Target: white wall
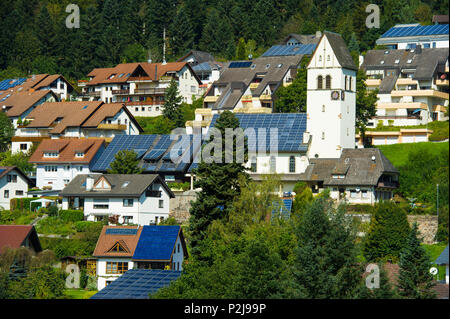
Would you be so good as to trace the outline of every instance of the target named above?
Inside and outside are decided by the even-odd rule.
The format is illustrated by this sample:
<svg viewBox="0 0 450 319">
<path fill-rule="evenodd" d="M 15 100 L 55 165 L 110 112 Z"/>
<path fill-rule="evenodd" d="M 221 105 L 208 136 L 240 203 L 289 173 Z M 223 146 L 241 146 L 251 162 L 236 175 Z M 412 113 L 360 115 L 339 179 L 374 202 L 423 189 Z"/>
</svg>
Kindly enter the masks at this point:
<svg viewBox="0 0 450 319">
<path fill-rule="evenodd" d="M 22 198 L 28 196 L 28 182 L 16 171 L 14 170 L 9 173 L 0 179 L 0 206 L 6 210 L 10 210 L 10 200 L 13 198 Z M 7 175 L 17 175 L 17 183 L 11 182 L 7 182 Z M 5 198 L 5 191 L 9 191 L 9 198 Z M 22 191 L 24 195 L 16 195 L 16 191 Z"/>
<path fill-rule="evenodd" d="M 106 285 L 106 281 L 113 281 L 120 277 L 123 274 L 106 274 L 106 266 L 107 262 L 128 262 L 128 269 L 133 269 L 134 265 L 134 262 L 130 260 L 132 259 L 130 258 L 98 258 L 97 261 L 97 274 L 98 278 L 97 287 L 98 291 L 102 290 Z"/>
<path fill-rule="evenodd" d="M 45 186 L 51 186 L 53 190 L 62 190 L 75 177 L 80 174 L 90 174 L 89 166 L 86 164 L 37 164 L 36 173 L 36 186 L 41 189 Z M 57 166 L 57 172 L 45 172 L 45 166 Z"/>
</svg>

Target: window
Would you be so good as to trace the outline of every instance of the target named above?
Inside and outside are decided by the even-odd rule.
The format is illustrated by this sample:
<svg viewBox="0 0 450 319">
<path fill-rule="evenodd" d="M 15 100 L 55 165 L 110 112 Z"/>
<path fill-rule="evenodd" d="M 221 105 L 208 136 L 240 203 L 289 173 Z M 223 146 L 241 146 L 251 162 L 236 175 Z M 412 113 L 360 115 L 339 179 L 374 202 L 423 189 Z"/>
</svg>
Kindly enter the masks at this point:
<svg viewBox="0 0 450 319">
<path fill-rule="evenodd" d="M 63 182 L 66 187 L 69 182 L 70 182 L 69 179 L 64 179 Z"/>
<path fill-rule="evenodd" d="M 138 112 L 139 110 L 139 108 L 137 107 L 135 107 L 135 112 Z"/>
<path fill-rule="evenodd" d="M 159 111 L 159 107 L 158 106 L 154 109 L 157 111 Z"/>
<path fill-rule="evenodd" d="M 328 75 L 326 77 L 326 89 L 331 89 L 331 77 L 332 76 Z"/>
<path fill-rule="evenodd" d="M 84 153 L 82 152 L 76 152 L 76 155 L 74 155 L 78 158 L 84 157 Z"/>
<path fill-rule="evenodd" d="M 133 222 L 133 217 L 131 216 L 123 216 L 123 223 L 125 224 L 129 224 Z"/>
<path fill-rule="evenodd" d="M 82 166 L 78 166 L 77 169 L 79 172 L 82 172 L 83 168 Z"/>
<path fill-rule="evenodd" d="M 295 157 L 294 156 L 290 156 L 289 161 L 289 172 L 291 173 L 295 173 L 296 169 Z"/>
<path fill-rule="evenodd" d="M 44 157 L 53 158 L 54 158 L 59 156 L 58 152 L 44 152 Z"/>
<path fill-rule="evenodd" d="M 317 89 L 323 89 L 323 78 L 320 74 L 317 79 L 318 83 L 317 81 Z"/>
<path fill-rule="evenodd" d="M 134 201 L 133 199 L 123 199 L 123 206 L 126 207 L 133 207 Z"/>
<path fill-rule="evenodd" d="M 363 190 L 361 191 L 362 195 L 362 198 L 368 198 L 368 191 L 367 190 Z"/>
<path fill-rule="evenodd" d="M 319 56 L 319 62 L 323 61 L 322 60 L 322 56 L 320 54 Z"/>
<path fill-rule="evenodd" d="M 118 242 L 107 252 L 127 252 L 127 250 Z"/>
<path fill-rule="evenodd" d="M 65 171 L 69 171 L 70 169 L 70 165 L 65 165 L 64 168 Z"/>
<path fill-rule="evenodd" d="M 349 77 L 349 89 L 351 92 L 352 88 L 352 77 Z"/>
<path fill-rule="evenodd" d="M 350 197 L 352 198 L 356 198 L 357 197 L 357 193 L 356 190 L 350 190 Z"/>
<path fill-rule="evenodd" d="M 95 209 L 109 209 L 109 204 L 94 204 L 93 207 Z"/>
<path fill-rule="evenodd" d="M 348 79 L 347 81 L 348 77 L 346 75 L 345 77 L 344 90 L 347 90 L 347 83 Z"/>
<path fill-rule="evenodd" d="M 325 112 L 325 105 L 322 105 L 322 112 Z"/>
<path fill-rule="evenodd" d="M 276 172 L 276 158 L 275 156 L 271 156 L 270 159 L 270 172 L 272 173 Z"/>
<path fill-rule="evenodd" d="M 347 133 L 347 136 L 349 136 L 349 128 L 346 129 Z"/>
<path fill-rule="evenodd" d="M 28 145 L 26 144 L 20 144 L 20 150 L 27 150 L 28 149 Z"/>
<path fill-rule="evenodd" d="M 179 254 L 180 252 L 180 243 L 178 243 L 177 248 Z"/>
<path fill-rule="evenodd" d="M 327 55 L 327 61 L 330 61 L 330 55 Z"/>
<path fill-rule="evenodd" d="M 145 107 L 141 107 L 141 111 L 144 112 L 145 111 Z"/>
<path fill-rule="evenodd" d="M 159 200 L 159 208 L 164 208 L 164 200 Z"/>
<path fill-rule="evenodd" d="M 326 139 L 325 138 L 325 132 L 322 132 L 322 140 Z"/>
<path fill-rule="evenodd" d="M 57 166 L 51 165 L 46 165 L 44 168 L 45 172 L 57 172 Z"/>
<path fill-rule="evenodd" d="M 152 111 L 152 107 L 148 107 L 148 111 Z"/>
<path fill-rule="evenodd" d="M 253 155 L 251 162 L 251 172 L 255 172 L 253 173 L 257 172 L 257 158 L 254 156 Z"/>
<path fill-rule="evenodd" d="M 195 86 L 191 86 L 191 93 L 197 93 L 196 87 Z"/>
<path fill-rule="evenodd" d="M 4 190 L 4 198 L 9 198 L 9 190 Z"/>
<path fill-rule="evenodd" d="M 7 175 L 7 182 L 17 183 L 17 175 L 11 174 L 13 175 Z"/>
<path fill-rule="evenodd" d="M 128 262 L 107 262 L 106 267 L 106 273 L 109 274 L 121 274 L 125 273 L 128 269 Z"/>
</svg>

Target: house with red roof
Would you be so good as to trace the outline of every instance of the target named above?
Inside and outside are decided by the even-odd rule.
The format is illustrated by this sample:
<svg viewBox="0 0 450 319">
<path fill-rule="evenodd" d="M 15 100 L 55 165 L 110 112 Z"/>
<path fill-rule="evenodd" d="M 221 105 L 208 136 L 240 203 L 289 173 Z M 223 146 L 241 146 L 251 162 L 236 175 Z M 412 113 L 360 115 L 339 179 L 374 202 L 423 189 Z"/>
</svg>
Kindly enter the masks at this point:
<svg viewBox="0 0 450 319">
<path fill-rule="evenodd" d="M 35 253 L 38 253 L 42 251 L 42 248 L 36 231 L 33 225 L 0 225 L 0 255 L 7 249 L 16 249 L 22 247 L 28 248 Z"/>
</svg>

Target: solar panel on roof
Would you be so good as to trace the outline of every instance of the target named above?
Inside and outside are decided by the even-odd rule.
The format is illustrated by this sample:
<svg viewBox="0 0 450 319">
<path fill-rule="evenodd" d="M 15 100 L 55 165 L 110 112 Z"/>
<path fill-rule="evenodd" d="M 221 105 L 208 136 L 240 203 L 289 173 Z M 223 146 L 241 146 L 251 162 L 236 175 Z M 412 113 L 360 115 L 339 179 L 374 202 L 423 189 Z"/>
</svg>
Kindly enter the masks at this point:
<svg viewBox="0 0 450 319">
<path fill-rule="evenodd" d="M 415 26 L 403 27 L 395 26 L 391 28 L 382 35 L 381 38 L 394 37 L 406 37 L 410 36 L 433 35 L 440 35 L 449 33 L 449 24 L 444 24 L 442 25 L 431 25 L 423 26 L 419 25 Z"/>
<path fill-rule="evenodd" d="M 229 64 L 229 68 L 247 68 L 251 66 L 252 64 L 252 62 L 244 61 L 246 62 L 232 62 Z"/>
<path fill-rule="evenodd" d="M 143 269 L 130 269 L 121 276 L 96 294 L 90 298 L 93 299 L 149 299 L 149 294 L 153 294 L 160 289 L 169 285 L 174 280 L 178 279 L 182 271 L 150 269 L 151 270 Z"/>
<path fill-rule="evenodd" d="M 144 226 L 143 228 L 133 256 L 133 260 L 170 260 L 171 255 L 175 245 L 180 230 L 180 226 Z"/>
<path fill-rule="evenodd" d="M 138 229 L 125 229 L 121 228 L 115 229 L 117 228 L 108 228 L 105 233 L 105 234 L 110 235 L 133 235 L 137 234 Z"/>
</svg>

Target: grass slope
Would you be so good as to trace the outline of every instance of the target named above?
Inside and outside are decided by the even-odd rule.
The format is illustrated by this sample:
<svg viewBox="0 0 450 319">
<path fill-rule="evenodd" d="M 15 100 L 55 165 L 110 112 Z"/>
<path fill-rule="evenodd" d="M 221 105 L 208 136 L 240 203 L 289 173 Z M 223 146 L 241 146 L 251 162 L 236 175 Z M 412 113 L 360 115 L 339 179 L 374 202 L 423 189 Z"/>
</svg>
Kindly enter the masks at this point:
<svg viewBox="0 0 450 319">
<path fill-rule="evenodd" d="M 449 141 L 445 142 L 430 142 L 414 143 L 410 143 L 387 145 L 383 145 L 377 146 L 390 161 L 396 167 L 404 166 L 407 162 L 409 153 L 416 150 L 423 150 L 427 149 L 433 154 L 437 154 L 444 150 L 449 151 Z"/>
</svg>

